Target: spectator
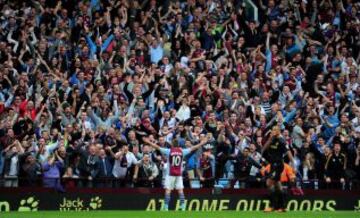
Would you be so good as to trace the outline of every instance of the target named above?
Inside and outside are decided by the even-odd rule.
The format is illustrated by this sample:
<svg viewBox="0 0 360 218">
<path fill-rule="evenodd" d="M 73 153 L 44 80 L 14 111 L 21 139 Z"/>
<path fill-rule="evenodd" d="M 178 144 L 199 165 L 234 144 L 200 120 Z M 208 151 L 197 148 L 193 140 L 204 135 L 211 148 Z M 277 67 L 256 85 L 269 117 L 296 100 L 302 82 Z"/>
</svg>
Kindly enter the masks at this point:
<svg viewBox="0 0 360 218">
<path fill-rule="evenodd" d="M 64 164 L 62 158 L 60 157 L 59 156 L 57 152 L 55 152 L 54 155 L 49 156 L 47 161 L 42 164 L 43 176 L 43 183 L 44 187 L 51 188 L 55 188 L 55 189 L 60 191 L 64 191 L 64 190 L 61 184 L 61 177 L 60 173 L 64 166 Z"/>
<path fill-rule="evenodd" d="M 294 183 L 296 178 L 295 173 L 293 169 L 290 165 L 286 164 L 284 164 L 284 169 L 281 174 L 280 179 L 282 183 Z M 262 169 L 261 173 L 265 175 L 270 173 L 270 165 L 268 165 Z"/>
<path fill-rule="evenodd" d="M 293 145 L 298 149 L 302 147 L 304 140 L 305 134 L 302 128 L 303 122 L 301 118 L 298 118 L 296 122 L 296 124 L 293 129 L 292 136 Z"/>
<path fill-rule="evenodd" d="M 259 175 L 260 171 L 255 165 L 253 165 L 250 170 L 249 177 L 249 184 L 250 186 L 259 187 L 259 182 L 261 178 L 259 178 L 260 174 Z M 263 160 L 262 155 L 257 151 L 256 146 L 253 142 L 249 147 L 249 153 L 250 151 L 249 157 L 255 161 L 256 163 L 261 164 Z"/>
<path fill-rule="evenodd" d="M 238 181 L 239 183 L 239 187 L 242 188 L 246 188 L 246 187 L 250 180 L 249 178 L 250 176 L 250 171 L 253 166 L 254 166 L 259 169 L 261 169 L 261 165 L 253 159 L 250 155 L 250 149 L 248 148 L 244 148 L 243 150 L 238 152 L 237 155 L 235 155 L 229 158 L 234 160 L 234 180 L 232 186 Z"/>
<path fill-rule="evenodd" d="M 39 183 L 38 179 L 41 174 L 41 169 L 42 171 L 41 164 L 37 162 L 34 156 L 30 154 L 28 154 L 25 159 L 23 166 L 22 164 L 22 169 L 24 173 L 24 178 L 25 178 L 22 185 L 25 186 L 37 187 L 35 186 L 39 184 Z"/>
<path fill-rule="evenodd" d="M 19 141 L 16 140 L 13 144 L 7 147 L 3 152 L 5 152 L 5 159 L 4 174 L 5 182 L 4 186 L 7 187 L 18 187 L 18 177 L 19 173 L 20 159 L 24 152 L 24 150 L 22 146 Z"/>
<path fill-rule="evenodd" d="M 334 144 L 333 154 L 332 152 L 332 154 L 328 156 L 327 161 L 325 167 L 326 174 L 325 177 L 327 183 L 340 184 L 344 185 L 345 181 L 345 172 L 347 164 L 347 160 L 345 154 L 341 153 L 341 146 L 338 142 Z"/>
<path fill-rule="evenodd" d="M 113 166 L 111 158 L 107 156 L 106 152 L 104 149 L 100 149 L 99 154 L 101 164 L 99 174 L 99 179 L 98 186 L 101 187 L 111 187 L 111 180 L 110 180 L 112 177 L 112 170 Z M 109 147 L 107 147 L 107 149 L 112 149 Z"/>
<path fill-rule="evenodd" d="M 358 181 L 360 180 L 359 176 L 360 166 L 360 147 L 359 145 L 356 152 L 355 167 L 357 168 L 355 168 L 357 176 L 357 181 Z"/>
<path fill-rule="evenodd" d="M 138 162 L 134 154 L 128 150 L 130 148 L 129 147 L 126 143 L 116 154 L 112 154 L 115 160 L 114 165 L 112 172 L 113 176 L 119 181 L 116 181 L 116 186 L 119 186 L 124 187 L 125 185 L 129 185 L 132 180 L 133 171 L 135 166 Z"/>
<path fill-rule="evenodd" d="M 214 173 L 213 166 L 212 162 L 214 158 L 210 153 L 211 152 L 204 152 L 200 158 L 199 159 L 197 169 L 197 174 L 201 183 L 201 187 L 208 188 L 209 188 L 213 187 L 214 183 L 214 179 L 215 175 L 212 173 Z"/>
<path fill-rule="evenodd" d="M 97 179 L 99 175 L 100 167 L 100 159 L 97 153 L 98 148 L 97 148 L 95 144 L 93 144 L 86 146 L 88 148 L 84 148 L 84 144 L 80 142 L 76 150 L 80 155 L 79 169 L 80 173 L 80 178 L 81 176 L 83 186 L 87 186 L 91 187 L 95 184 L 93 184 L 93 180 Z"/>
<path fill-rule="evenodd" d="M 150 156 L 147 154 L 145 154 L 142 159 L 135 167 L 133 178 L 135 182 L 137 187 L 156 187 L 160 184 L 158 180 L 159 171 L 157 165 L 150 161 Z"/>
<path fill-rule="evenodd" d="M 78 177 L 76 174 L 75 176 L 71 167 L 68 167 L 65 171 L 65 172 L 62 178 L 63 178 L 64 187 L 65 189 L 70 188 L 75 188 L 76 186 L 75 178 L 76 179 L 78 179 Z"/>
</svg>

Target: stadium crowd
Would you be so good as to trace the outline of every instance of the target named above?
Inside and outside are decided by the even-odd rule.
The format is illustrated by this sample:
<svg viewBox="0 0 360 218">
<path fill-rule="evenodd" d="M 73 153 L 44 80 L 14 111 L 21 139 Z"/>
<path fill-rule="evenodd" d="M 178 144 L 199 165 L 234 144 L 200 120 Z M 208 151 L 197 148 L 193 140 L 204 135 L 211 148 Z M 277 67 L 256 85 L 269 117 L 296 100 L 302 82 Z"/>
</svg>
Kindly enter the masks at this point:
<svg viewBox="0 0 360 218">
<path fill-rule="evenodd" d="M 144 142 L 144 138 L 165 147 L 176 144 L 181 147 L 190 147 L 207 137 L 208 144 L 186 157 L 184 177 L 190 180 L 188 186 L 194 186 L 192 180 L 196 178 L 203 187 L 212 187 L 220 184 L 223 178 L 231 180 L 229 187 L 239 180 L 239 187 L 256 187 L 261 179 L 260 168 L 266 165 L 266 153 L 261 152 L 274 126 L 278 126 L 295 158 L 293 162 L 287 161 L 296 174 L 295 180 L 313 187 L 317 180 L 322 187 L 335 183 L 341 183 L 343 187 L 351 188 L 352 182 L 360 180 L 360 76 L 359 72 L 360 50 L 360 4 L 352 0 L 253 0 L 258 9 L 258 21 L 253 18 L 251 9 L 245 8 L 245 0 L 57 0 L 24 1 L 20 0 L 0 0 L 0 179 L 4 187 L 35 186 L 53 187 L 62 190 L 67 187 L 129 187 L 137 186 L 156 187 L 161 186 L 162 173 L 167 166 L 163 156 Z"/>
</svg>

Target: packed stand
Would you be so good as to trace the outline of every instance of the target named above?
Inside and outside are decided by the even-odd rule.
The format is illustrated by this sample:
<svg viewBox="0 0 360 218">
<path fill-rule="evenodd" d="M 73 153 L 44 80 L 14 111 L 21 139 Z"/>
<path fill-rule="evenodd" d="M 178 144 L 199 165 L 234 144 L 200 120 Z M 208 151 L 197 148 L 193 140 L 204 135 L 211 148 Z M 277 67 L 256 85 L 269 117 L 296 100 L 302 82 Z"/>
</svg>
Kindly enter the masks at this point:
<svg viewBox="0 0 360 218">
<path fill-rule="evenodd" d="M 166 148 L 176 143 L 180 147 L 191 147 L 205 137 L 209 140 L 202 149 L 186 157 L 184 176 L 190 187 L 250 187 L 262 187 L 261 166 L 266 166 L 266 152 L 262 154 L 262 147 L 266 142 L 273 126 L 279 126 L 296 160 L 288 162 L 297 177 L 291 179 L 313 188 L 339 184 L 344 188 L 352 188 L 360 178 L 360 76 L 359 72 L 360 50 L 360 3 L 350 0 L 253 0 L 258 8 L 258 22 L 248 15 L 243 0 L 102 0 L 80 1 L 70 0 L 10 1 L 0 0 L 1 15 L 0 28 L 0 179 L 4 187 L 31 186 L 53 187 L 61 191 L 69 187 L 161 187 L 166 160 L 143 141 L 144 137 Z"/>
</svg>

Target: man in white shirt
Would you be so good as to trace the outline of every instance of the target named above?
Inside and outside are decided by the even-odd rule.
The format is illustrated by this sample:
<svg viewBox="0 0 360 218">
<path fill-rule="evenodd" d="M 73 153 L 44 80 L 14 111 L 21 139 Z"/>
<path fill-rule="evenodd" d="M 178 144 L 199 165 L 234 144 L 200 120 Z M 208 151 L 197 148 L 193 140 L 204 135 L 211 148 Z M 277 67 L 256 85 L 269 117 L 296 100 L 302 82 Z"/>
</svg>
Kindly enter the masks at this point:
<svg viewBox="0 0 360 218">
<path fill-rule="evenodd" d="M 182 104 L 178 110 L 176 114 L 176 118 L 180 120 L 178 121 L 184 121 L 188 120 L 191 116 L 191 112 L 190 108 L 187 103 L 187 99 L 185 98 L 183 99 L 182 100 Z"/>
<path fill-rule="evenodd" d="M 348 58 L 343 58 L 342 62 L 341 63 L 341 72 L 346 75 L 349 75 L 351 70 L 351 67 L 355 67 L 353 68 L 357 69 L 356 61 L 352 58 L 354 57 L 346 57 Z"/>
<path fill-rule="evenodd" d="M 39 152 L 39 158 L 40 162 L 45 162 L 49 156 L 49 155 L 53 153 L 53 151 L 59 147 L 60 147 L 60 145 L 64 143 L 63 139 L 61 144 L 59 141 L 58 141 L 54 143 L 46 144 L 46 142 L 44 138 L 43 137 L 38 140 L 38 145 L 35 144 L 35 150 L 38 154 Z"/>
<path fill-rule="evenodd" d="M 131 182 L 131 170 L 137 163 L 138 165 L 138 161 L 133 153 L 128 150 L 128 146 L 126 143 L 121 149 L 121 150 L 114 155 L 115 160 L 113 168 L 112 173 L 115 178 L 120 180 L 120 183 L 116 182 L 115 187 L 119 186 L 117 185 L 124 186 L 130 182 Z"/>
<path fill-rule="evenodd" d="M 169 61 L 169 57 L 165 56 L 162 59 L 162 63 L 160 67 L 167 76 L 168 76 L 170 72 L 173 67 L 173 66 Z"/>
<path fill-rule="evenodd" d="M 169 111 L 165 111 L 163 114 L 163 117 L 160 119 L 159 124 L 159 125 L 161 129 L 164 125 L 168 126 L 169 129 L 173 129 L 176 125 L 176 120 L 173 116 L 172 118 Z"/>
<path fill-rule="evenodd" d="M 356 117 L 351 120 L 352 127 L 355 129 L 359 128 L 360 126 L 360 108 L 359 108 L 355 105 L 353 103 L 353 110 L 356 116 Z"/>
<path fill-rule="evenodd" d="M 90 116 L 89 118 L 86 112 L 81 112 L 81 114 L 78 121 L 79 126 L 80 126 L 84 128 L 87 130 L 94 130 L 94 124 L 92 122 Z"/>
<path fill-rule="evenodd" d="M 250 141 L 248 137 L 246 136 L 244 131 L 242 130 L 241 130 L 238 135 L 236 139 L 237 139 L 237 145 L 235 149 L 235 155 L 236 153 L 236 156 L 239 151 L 240 151 L 241 153 L 244 148 L 249 146 L 249 141 Z"/>
<path fill-rule="evenodd" d="M 303 122 L 301 118 L 297 118 L 296 123 L 296 124 L 293 129 L 292 136 L 293 143 L 296 147 L 300 149 L 303 145 L 303 143 L 306 137 L 306 135 L 303 130 L 302 128 L 303 124 Z"/>
<path fill-rule="evenodd" d="M 262 160 L 262 156 L 258 151 L 257 153 L 255 144 L 251 143 L 249 146 L 250 156 L 253 160 L 259 164 L 260 164 Z M 250 184 L 252 188 L 252 185 L 259 184 L 256 179 L 259 173 L 260 172 L 258 168 L 254 166 L 252 166 L 249 173 L 250 177 Z M 257 187 L 256 185 L 255 187 Z"/>
</svg>

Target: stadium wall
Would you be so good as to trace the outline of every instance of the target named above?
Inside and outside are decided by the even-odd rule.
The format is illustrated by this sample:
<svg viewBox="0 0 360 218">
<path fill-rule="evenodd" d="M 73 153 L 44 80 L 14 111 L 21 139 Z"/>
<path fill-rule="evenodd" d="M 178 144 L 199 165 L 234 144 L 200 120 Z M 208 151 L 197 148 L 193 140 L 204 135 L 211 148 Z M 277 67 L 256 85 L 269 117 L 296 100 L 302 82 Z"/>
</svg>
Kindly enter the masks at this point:
<svg viewBox="0 0 360 218">
<path fill-rule="evenodd" d="M 144 210 L 151 211 L 160 210 L 163 203 L 163 190 L 159 189 L 75 189 L 69 190 L 65 193 L 59 193 L 53 190 L 38 188 L 9 188 L 5 189 L 0 189 L 0 212 L 11 211 L 42 211 L 47 210 L 70 211 L 113 210 Z M 235 190 L 222 190 L 216 193 L 211 189 L 190 189 L 185 191 L 187 196 L 186 209 L 190 211 L 222 211 L 226 210 L 249 211 L 259 211 L 264 209 L 269 203 L 266 190 L 253 190 L 249 189 Z M 316 191 L 310 190 L 305 192 L 305 196 L 290 196 L 288 200 L 287 209 L 291 211 L 324 211 L 355 210 L 360 211 L 360 192 L 352 192 L 321 190 Z M 179 209 L 179 202 L 174 200 L 171 204 L 170 209 Z"/>
</svg>

